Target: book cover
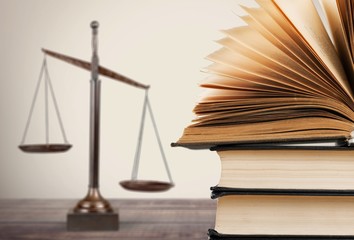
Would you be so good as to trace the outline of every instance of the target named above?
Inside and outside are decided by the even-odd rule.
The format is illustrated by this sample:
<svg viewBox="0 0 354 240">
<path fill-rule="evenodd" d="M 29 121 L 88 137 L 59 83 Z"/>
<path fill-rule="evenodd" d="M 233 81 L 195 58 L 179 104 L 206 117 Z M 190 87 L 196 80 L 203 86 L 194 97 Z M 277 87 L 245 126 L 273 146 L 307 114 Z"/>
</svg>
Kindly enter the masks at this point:
<svg viewBox="0 0 354 240">
<path fill-rule="evenodd" d="M 229 234 L 222 234 L 213 229 L 208 229 L 209 240 L 224 240 L 222 239 L 229 240 L 259 240 L 263 239 L 276 240 L 300 240 L 302 239 L 311 240 L 321 239 L 326 240 L 324 239 L 333 240 L 350 240 L 354 239 L 354 236 L 333 236 L 311 235 L 261 235 L 263 234 L 255 235 L 251 235 Z"/>
</svg>

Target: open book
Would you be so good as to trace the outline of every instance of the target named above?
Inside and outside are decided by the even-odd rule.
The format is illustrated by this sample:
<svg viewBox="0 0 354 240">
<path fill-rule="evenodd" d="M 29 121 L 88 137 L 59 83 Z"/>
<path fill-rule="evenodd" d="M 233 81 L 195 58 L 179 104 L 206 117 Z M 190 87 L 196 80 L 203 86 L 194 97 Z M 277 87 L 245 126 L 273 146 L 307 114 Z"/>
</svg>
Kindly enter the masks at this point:
<svg viewBox="0 0 354 240">
<path fill-rule="evenodd" d="M 213 63 L 205 69 L 209 76 L 200 85 L 206 89 L 204 94 L 194 109 L 196 116 L 192 124 L 185 129 L 183 135 L 175 145 L 187 146 L 209 144 L 213 145 L 258 142 L 283 142 L 305 140 L 349 139 L 354 128 L 354 69 L 353 65 L 354 51 L 353 17 L 354 11 L 354 0 L 319 0 L 329 24 L 330 32 L 327 32 L 312 0 L 256 0 L 260 8 L 243 8 L 248 14 L 240 18 L 248 25 L 222 31 L 227 35 L 217 42 L 223 47 L 206 57 Z"/>
</svg>

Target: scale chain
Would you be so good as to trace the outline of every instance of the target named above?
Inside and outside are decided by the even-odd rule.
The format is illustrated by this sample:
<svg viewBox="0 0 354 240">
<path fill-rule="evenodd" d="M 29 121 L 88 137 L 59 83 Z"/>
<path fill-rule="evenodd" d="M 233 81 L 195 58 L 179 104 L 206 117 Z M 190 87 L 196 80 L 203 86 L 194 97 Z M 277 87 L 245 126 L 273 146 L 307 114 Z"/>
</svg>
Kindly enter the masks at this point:
<svg viewBox="0 0 354 240">
<path fill-rule="evenodd" d="M 63 137 L 65 143 L 67 144 L 68 142 L 65 131 L 62 121 L 59 109 L 55 95 L 51 80 L 49 74 L 47 65 L 46 64 L 45 70 L 47 78 L 46 79 L 48 83 L 54 105 L 57 117 L 58 117 L 58 119 L 60 127 Z"/>
<path fill-rule="evenodd" d="M 141 119 L 141 123 L 139 133 L 138 139 L 138 143 L 135 155 L 133 168 L 132 173 L 132 180 L 136 180 L 137 178 L 139 166 L 139 162 L 140 158 L 142 141 L 144 126 L 146 111 L 146 109 L 148 109 L 152 123 L 154 128 L 155 134 L 159 147 L 162 158 L 164 162 L 164 164 L 170 183 L 173 184 L 173 182 L 169 167 L 166 158 L 162 145 L 157 126 L 154 117 L 152 109 L 148 96 L 148 90 L 146 90 L 145 98 L 143 107 L 143 111 Z"/>
<path fill-rule="evenodd" d="M 47 61 L 46 63 L 46 58 L 44 55 L 44 58 L 40 72 L 39 77 L 35 91 L 35 92 L 31 105 L 29 114 L 22 139 L 21 144 L 22 145 L 24 144 L 27 136 L 27 134 L 33 113 L 39 90 L 43 76 L 44 74 L 45 87 L 44 85 L 45 97 L 45 124 L 46 140 L 46 144 L 49 144 L 49 108 L 48 101 L 49 103 L 48 94 L 49 93 L 51 94 L 55 109 L 63 137 L 65 143 L 67 144 L 68 142 L 63 125 L 60 114 L 57 102 L 51 81 L 48 70 Z"/>
<path fill-rule="evenodd" d="M 45 85 L 45 124 L 46 140 L 46 144 L 49 144 L 49 114 L 48 97 L 48 80 L 49 76 L 47 71 L 45 71 L 44 81 Z M 46 56 L 44 56 L 44 60 L 45 70 L 47 69 Z"/>
<path fill-rule="evenodd" d="M 24 144 L 27 134 L 29 127 L 30 122 L 32 117 L 33 112 L 35 103 L 37 98 L 40 85 L 44 71 L 45 67 L 45 60 L 44 58 L 40 72 L 38 82 L 37 80 L 37 85 L 35 91 L 34 97 L 33 97 L 30 109 L 29 116 L 28 116 L 24 132 L 21 143 L 21 145 Z"/>
<path fill-rule="evenodd" d="M 139 163 L 140 158 L 142 141 L 144 126 L 146 112 L 147 102 L 147 95 L 146 93 L 145 97 L 142 114 L 140 127 L 138 139 L 138 142 L 135 154 L 133 168 L 132 173 L 132 177 L 131 175 L 132 180 L 136 180 L 137 178 L 138 173 Z"/>
<path fill-rule="evenodd" d="M 167 162 L 166 158 L 162 145 L 161 141 L 157 127 L 156 122 L 154 118 L 150 102 L 148 98 L 146 97 L 147 104 L 150 115 L 153 125 L 155 132 L 156 138 L 160 149 L 161 155 L 163 159 L 166 171 L 171 184 L 173 184 L 173 182 L 169 167 Z"/>
</svg>

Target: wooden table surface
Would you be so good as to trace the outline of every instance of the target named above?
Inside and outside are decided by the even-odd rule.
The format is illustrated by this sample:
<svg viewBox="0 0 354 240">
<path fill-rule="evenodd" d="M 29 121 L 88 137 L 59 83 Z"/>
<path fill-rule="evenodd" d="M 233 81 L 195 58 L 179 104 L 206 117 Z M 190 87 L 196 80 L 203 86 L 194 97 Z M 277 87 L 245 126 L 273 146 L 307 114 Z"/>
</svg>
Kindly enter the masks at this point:
<svg viewBox="0 0 354 240">
<path fill-rule="evenodd" d="M 78 200 L 0 200 L 0 240 L 31 240 L 50 240 L 66 240 L 73 239 L 78 240 L 85 239 L 90 240 L 131 239 L 178 240 L 208 239 L 207 234 L 207 230 L 214 227 L 216 201 L 208 199 L 199 200 L 195 199 L 146 199 L 142 200 L 134 199 L 110 200 L 113 207 L 119 209 L 120 227 L 119 231 L 99 232 L 68 232 L 66 229 L 66 215 L 69 209 L 73 207 Z"/>
</svg>

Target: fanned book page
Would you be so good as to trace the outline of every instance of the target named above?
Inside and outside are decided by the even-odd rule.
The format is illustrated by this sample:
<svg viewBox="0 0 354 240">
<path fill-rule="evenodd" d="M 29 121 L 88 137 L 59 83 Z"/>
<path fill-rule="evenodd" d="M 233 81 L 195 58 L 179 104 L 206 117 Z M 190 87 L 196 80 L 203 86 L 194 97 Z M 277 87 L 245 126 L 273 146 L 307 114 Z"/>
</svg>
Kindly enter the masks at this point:
<svg viewBox="0 0 354 240">
<path fill-rule="evenodd" d="M 322 0 L 322 6 L 326 14 L 331 32 L 327 33 L 312 1 L 306 0 L 291 1 L 285 0 L 255 0 L 260 7 L 254 8 L 243 7 L 247 15 L 241 17 L 247 25 L 230 29 L 223 30 L 225 37 L 217 41 L 221 48 L 206 57 L 212 63 L 203 70 L 209 75 L 200 84 L 205 90 L 194 109 L 196 116 L 191 125 L 186 127 L 182 136 L 175 145 L 190 147 L 197 146 L 209 147 L 215 145 L 241 143 L 304 141 L 350 138 L 354 127 L 354 115 L 353 42 L 353 0 Z M 328 34 L 333 34 L 333 43 Z"/>
</svg>

